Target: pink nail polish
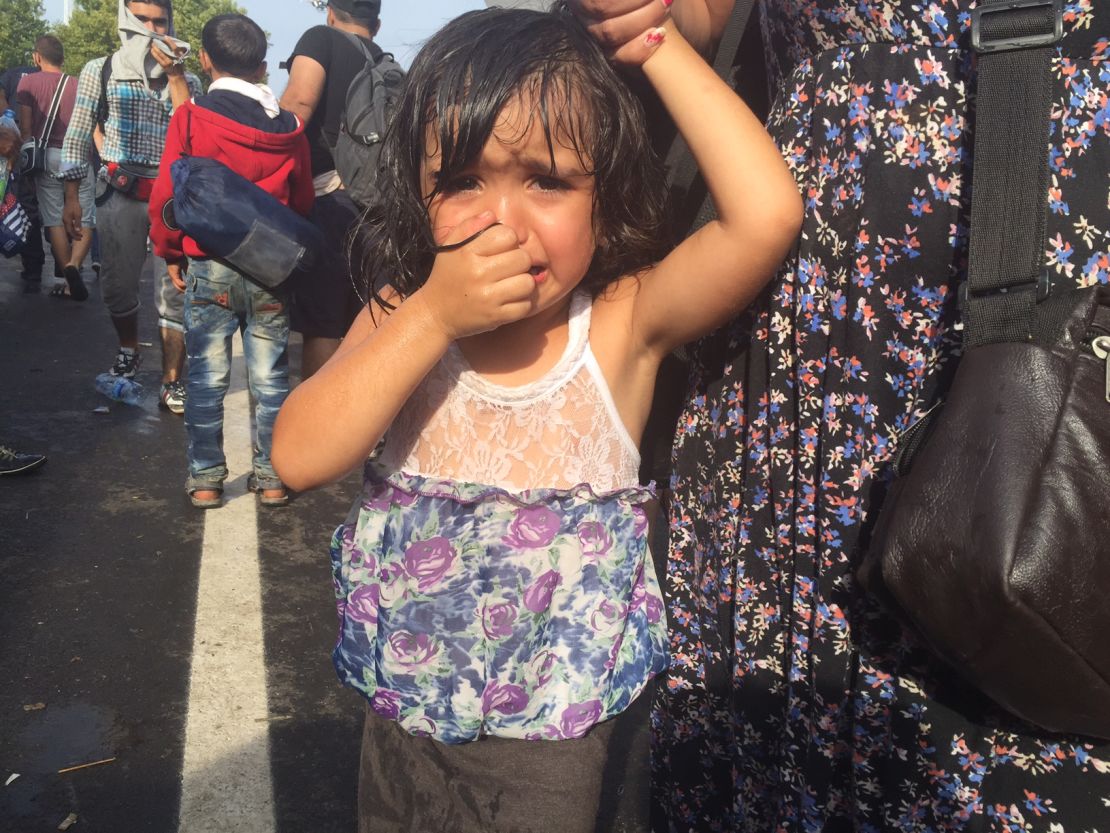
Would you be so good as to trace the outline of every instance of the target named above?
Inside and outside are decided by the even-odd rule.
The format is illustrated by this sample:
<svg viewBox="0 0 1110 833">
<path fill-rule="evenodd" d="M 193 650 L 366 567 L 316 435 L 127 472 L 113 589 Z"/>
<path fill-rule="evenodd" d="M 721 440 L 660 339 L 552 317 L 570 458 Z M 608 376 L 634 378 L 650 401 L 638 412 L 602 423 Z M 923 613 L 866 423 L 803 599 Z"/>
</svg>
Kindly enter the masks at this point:
<svg viewBox="0 0 1110 833">
<path fill-rule="evenodd" d="M 661 0 L 661 1 L 665 8 L 668 8 L 673 4 L 674 0 Z"/>
<path fill-rule="evenodd" d="M 665 40 L 665 30 L 661 28 L 657 28 L 648 31 L 644 38 L 646 46 L 653 47 L 659 45 Z"/>
</svg>

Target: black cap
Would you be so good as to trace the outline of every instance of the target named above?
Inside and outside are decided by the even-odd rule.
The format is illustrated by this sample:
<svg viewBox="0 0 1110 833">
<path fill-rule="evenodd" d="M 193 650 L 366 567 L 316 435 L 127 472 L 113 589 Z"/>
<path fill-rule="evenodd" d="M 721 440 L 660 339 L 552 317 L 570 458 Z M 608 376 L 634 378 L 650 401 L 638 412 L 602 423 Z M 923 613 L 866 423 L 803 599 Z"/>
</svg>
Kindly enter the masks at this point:
<svg viewBox="0 0 1110 833">
<path fill-rule="evenodd" d="M 351 15 L 356 18 L 373 21 L 380 16 L 381 0 L 328 0 L 328 5 Z"/>
</svg>

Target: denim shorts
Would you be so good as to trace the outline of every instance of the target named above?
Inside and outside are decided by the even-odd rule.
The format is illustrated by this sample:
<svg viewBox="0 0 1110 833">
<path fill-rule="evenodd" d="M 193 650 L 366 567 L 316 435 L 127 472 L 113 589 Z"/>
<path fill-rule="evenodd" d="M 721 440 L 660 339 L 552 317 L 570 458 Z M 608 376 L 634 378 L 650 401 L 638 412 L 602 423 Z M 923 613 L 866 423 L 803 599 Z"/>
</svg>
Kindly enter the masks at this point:
<svg viewBox="0 0 1110 833">
<path fill-rule="evenodd" d="M 35 187 L 43 227 L 61 227 L 64 205 L 64 182 L 57 177 L 61 167 L 61 150 L 57 148 L 48 148 L 46 154 L 46 170 L 35 175 Z M 87 228 L 96 227 L 96 216 L 94 200 L 95 175 L 90 166 L 90 170 L 80 184 L 79 192 L 82 211 L 82 227 Z"/>
</svg>

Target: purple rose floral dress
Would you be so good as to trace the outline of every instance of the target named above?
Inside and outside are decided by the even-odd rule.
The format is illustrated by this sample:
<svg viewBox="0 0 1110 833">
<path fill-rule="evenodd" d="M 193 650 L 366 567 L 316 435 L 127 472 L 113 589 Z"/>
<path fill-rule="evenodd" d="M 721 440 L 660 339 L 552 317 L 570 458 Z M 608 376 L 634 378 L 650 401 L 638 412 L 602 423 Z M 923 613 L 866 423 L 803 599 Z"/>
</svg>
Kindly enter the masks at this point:
<svg viewBox="0 0 1110 833">
<path fill-rule="evenodd" d="M 807 209 L 799 247 L 759 300 L 725 330 L 694 348 L 691 387 L 677 433 L 666 596 L 673 657 L 654 709 L 656 828 L 672 831 L 923 833 L 1107 833 L 1110 829 L 1110 745 L 1076 737 L 1050 736 L 1005 715 L 964 684 L 853 580 L 899 433 L 936 401 L 950 375 L 958 348 L 956 288 L 965 275 L 974 121 L 969 2 L 953 0 L 762 0 L 759 7 L 773 104 L 768 126 L 797 178 Z M 1056 282 L 1090 285 L 1110 280 L 1110 4 L 1103 0 L 1064 0 L 1064 36 L 1053 63 L 1054 103 L 1045 141 L 1051 164 L 1045 261 Z"/>
<path fill-rule="evenodd" d="M 332 542 L 333 569 L 341 627 L 333 662 L 342 681 L 363 693 L 377 714 L 397 721 L 407 732 L 454 744 L 489 736 L 534 740 L 578 739 L 596 724 L 622 712 L 666 665 L 666 631 L 659 588 L 647 547 L 646 504 L 652 493 L 638 484 L 639 454 L 619 416 L 589 345 L 590 297 L 578 292 L 571 298 L 568 346 L 556 366 L 541 379 L 523 387 L 500 387 L 473 372 L 455 345 L 424 380 L 390 427 L 381 455 L 367 466 L 364 492 Z"/>
</svg>

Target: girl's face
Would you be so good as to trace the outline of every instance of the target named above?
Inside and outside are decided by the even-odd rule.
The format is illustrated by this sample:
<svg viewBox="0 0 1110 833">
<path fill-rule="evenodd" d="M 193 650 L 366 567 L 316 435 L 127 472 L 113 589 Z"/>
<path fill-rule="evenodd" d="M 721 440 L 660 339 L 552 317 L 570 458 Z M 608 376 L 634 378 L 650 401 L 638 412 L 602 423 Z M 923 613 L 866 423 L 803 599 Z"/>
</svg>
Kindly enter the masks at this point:
<svg viewBox="0 0 1110 833">
<path fill-rule="evenodd" d="M 556 130 L 552 131 L 554 167 L 552 172 L 552 153 L 536 110 L 518 99 L 504 108 L 477 161 L 445 183 L 438 175 L 440 160 L 435 133 L 429 128 L 428 148 L 421 174 L 426 195 L 438 184 L 439 190 L 427 208 L 437 245 L 454 240 L 452 232 L 460 223 L 489 209 L 499 222 L 516 233 L 520 246 L 530 257 L 538 296 L 537 311 L 550 308 L 569 295 L 585 275 L 595 252 L 593 221 L 594 178 L 573 148 L 565 146 Z"/>
</svg>

